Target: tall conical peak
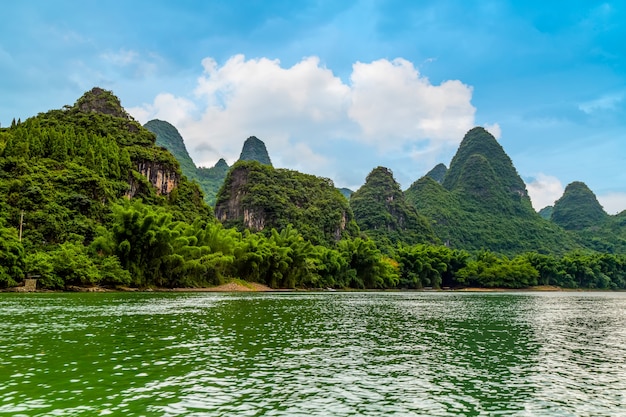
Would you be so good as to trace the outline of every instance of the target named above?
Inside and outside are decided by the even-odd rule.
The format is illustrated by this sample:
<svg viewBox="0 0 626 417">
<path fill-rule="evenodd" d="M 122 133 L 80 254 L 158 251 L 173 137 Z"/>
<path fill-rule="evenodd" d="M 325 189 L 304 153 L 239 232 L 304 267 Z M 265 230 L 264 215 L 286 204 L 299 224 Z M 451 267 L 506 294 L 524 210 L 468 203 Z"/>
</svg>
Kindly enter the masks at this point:
<svg viewBox="0 0 626 417">
<path fill-rule="evenodd" d="M 399 185 L 394 178 L 392 171 L 387 168 L 379 166 L 371 171 L 367 177 L 364 185 L 351 195 L 350 202 L 358 225 L 365 233 L 379 242 L 394 243 L 403 240 L 412 244 L 415 243 L 428 241 L 432 242 L 436 240 L 433 231 L 425 218 L 418 215 L 414 207 L 407 203 Z"/>
<path fill-rule="evenodd" d="M 156 135 L 156 145 L 163 147 L 170 151 L 178 161 L 184 174 L 189 178 L 193 179 L 197 178 L 196 166 L 188 152 L 183 139 L 178 130 L 173 125 L 166 121 L 155 119 L 148 122 L 143 126 Z"/>
<path fill-rule="evenodd" d="M 229 166 L 227 162 L 222 158 L 220 158 L 216 164 L 215 163 L 214 168 L 221 169 L 225 169 L 229 168 Z"/>
<path fill-rule="evenodd" d="M 265 165 L 272 166 L 271 160 L 268 153 L 264 142 L 254 136 L 250 136 L 244 143 L 239 159 L 241 161 L 246 161 L 250 160 L 259 162 Z"/>
<path fill-rule="evenodd" d="M 442 183 L 446 174 L 448 169 L 443 163 L 439 163 L 424 176 L 430 177 L 439 183 Z"/>
<path fill-rule="evenodd" d="M 393 176 L 393 172 L 389 169 L 385 167 L 378 166 L 369 173 L 366 178 L 366 183 L 369 183 L 373 181 L 380 180 L 387 182 L 389 184 L 397 184 Z"/>
<path fill-rule="evenodd" d="M 605 220 L 608 216 L 598 201 L 595 194 L 591 191 L 585 183 L 576 181 L 569 184 L 565 189 L 563 196 L 555 202 L 552 213 L 551 220 L 565 229 L 570 230 L 579 230 L 598 225 Z"/>
<path fill-rule="evenodd" d="M 528 195 L 523 181 L 517 172 L 511 160 L 502 147 L 492 135 L 482 127 L 476 127 L 468 131 L 461 143 L 457 152 L 453 158 L 443 181 L 444 187 L 449 190 L 453 190 L 459 186 L 459 182 L 465 166 L 473 155 L 481 155 L 485 157 L 498 178 L 501 185 L 509 192 L 525 197 Z"/>
<path fill-rule="evenodd" d="M 81 112 L 88 113 L 99 113 L 122 118 L 129 120 L 133 120 L 124 109 L 121 104 L 120 99 L 110 91 L 98 87 L 94 87 L 89 91 L 84 94 L 75 103 L 74 108 Z"/>
</svg>

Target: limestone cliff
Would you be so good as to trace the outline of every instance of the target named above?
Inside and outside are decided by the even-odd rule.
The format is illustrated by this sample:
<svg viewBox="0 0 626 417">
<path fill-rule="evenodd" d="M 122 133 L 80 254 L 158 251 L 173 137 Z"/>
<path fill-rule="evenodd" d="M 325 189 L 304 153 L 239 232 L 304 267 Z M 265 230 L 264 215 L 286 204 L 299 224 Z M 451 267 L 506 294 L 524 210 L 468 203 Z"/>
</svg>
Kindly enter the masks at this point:
<svg viewBox="0 0 626 417">
<path fill-rule="evenodd" d="M 179 184 L 181 177 L 177 171 L 168 166 L 158 162 L 146 161 L 136 162 L 136 168 L 139 173 L 148 180 L 148 181 L 155 189 L 157 195 L 168 196 Z M 131 177 L 129 181 L 129 189 L 125 196 L 128 198 L 133 198 L 141 187 L 138 183 L 135 178 Z"/>
<path fill-rule="evenodd" d="M 343 237 L 355 236 L 359 233 L 347 200 L 335 187 L 331 180 L 289 170 L 273 168 L 255 161 L 241 161 L 236 163 L 227 175 L 223 186 L 218 193 L 215 214 L 218 219 L 227 225 L 254 231 L 268 231 L 273 228 L 281 230 L 291 225 L 301 233 L 303 237 L 316 244 L 331 244 Z"/>
</svg>

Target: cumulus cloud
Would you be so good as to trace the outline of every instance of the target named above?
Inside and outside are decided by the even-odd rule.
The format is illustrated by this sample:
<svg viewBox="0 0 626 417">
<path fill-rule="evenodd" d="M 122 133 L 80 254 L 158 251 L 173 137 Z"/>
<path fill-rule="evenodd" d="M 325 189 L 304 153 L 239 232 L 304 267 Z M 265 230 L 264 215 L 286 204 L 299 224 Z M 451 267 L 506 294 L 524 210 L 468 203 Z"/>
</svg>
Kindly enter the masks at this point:
<svg viewBox="0 0 626 417">
<path fill-rule="evenodd" d="M 624 207 L 626 207 L 626 193 L 620 192 L 613 192 L 600 195 L 598 195 L 598 200 L 603 207 L 606 212 L 610 214 L 617 214 L 624 210 Z"/>
<path fill-rule="evenodd" d="M 564 188 L 561 182 L 558 178 L 540 173 L 529 182 L 525 183 L 532 202 L 533 208 L 538 211 L 546 206 L 553 205 L 555 201 L 561 197 L 564 191 Z"/>
<path fill-rule="evenodd" d="M 169 121 L 180 130 L 196 163 L 210 166 L 221 156 L 231 163 L 237 159 L 244 139 L 253 135 L 264 141 L 276 165 L 324 175 L 329 173 L 319 169 L 337 159 L 345 160 L 346 155 L 323 154 L 329 142 L 343 140 L 377 148 L 381 153 L 426 146 L 430 149 L 447 148 L 460 142 L 464 134 L 473 126 L 475 110 L 471 103 L 472 88 L 454 79 L 435 86 L 419 73 L 412 63 L 403 59 L 380 60 L 369 63 L 355 63 L 348 83 L 336 76 L 315 57 L 307 57 L 286 69 L 279 61 L 265 58 L 247 59 L 242 55 L 235 55 L 220 66 L 212 57 L 202 60 L 203 70 L 192 97 L 177 97 L 167 93 L 159 94 L 152 103 L 128 110 L 139 120 L 158 118 Z M 206 144 L 216 151 L 194 155 L 192 150 Z"/>
<path fill-rule="evenodd" d="M 152 119 L 157 119 L 164 120 L 175 126 L 182 124 L 190 120 L 192 114 L 195 110 L 196 106 L 193 102 L 185 98 L 176 97 L 168 93 L 161 93 L 156 96 L 153 103 L 137 107 L 132 107 L 126 110 L 136 119 L 143 124 Z"/>
<path fill-rule="evenodd" d="M 473 125 L 475 109 L 471 104 L 472 88 L 456 80 L 447 81 L 438 86 L 431 84 L 427 78 L 421 76 L 412 63 L 403 59 L 396 59 L 392 61 L 383 59 L 368 63 L 354 63 L 351 78 L 351 104 L 348 114 L 360 127 L 365 141 L 377 143 L 386 146 L 401 145 L 409 141 L 426 139 L 440 141 L 452 141 L 457 143 Z"/>
</svg>

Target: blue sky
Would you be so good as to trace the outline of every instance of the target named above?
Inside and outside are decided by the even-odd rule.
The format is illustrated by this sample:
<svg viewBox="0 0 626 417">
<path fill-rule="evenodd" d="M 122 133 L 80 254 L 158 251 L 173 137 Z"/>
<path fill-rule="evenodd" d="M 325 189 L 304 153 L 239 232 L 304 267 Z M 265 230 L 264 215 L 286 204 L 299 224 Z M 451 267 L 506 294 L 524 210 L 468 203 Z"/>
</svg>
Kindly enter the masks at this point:
<svg viewBox="0 0 626 417">
<path fill-rule="evenodd" d="M 389 167 L 404 189 L 439 162 L 449 163 L 465 132 L 474 125 L 484 125 L 496 136 L 526 182 L 536 209 L 552 203 L 571 181 L 585 181 L 611 214 L 626 209 L 626 62 L 626 4 L 621 1 L 421 1 L 417 0 L 219 1 L 30 1 L 3 3 L 3 23 L 0 27 L 0 123 L 5 127 L 14 118 L 23 118 L 73 102 L 85 91 L 96 85 L 113 91 L 135 118 L 144 123 L 152 118 L 166 119 L 179 129 L 196 164 L 211 166 L 222 156 L 230 163 L 235 161 L 246 137 L 255 135 L 265 142 L 275 165 L 332 178 L 337 185 L 357 189 L 376 165 Z"/>
</svg>

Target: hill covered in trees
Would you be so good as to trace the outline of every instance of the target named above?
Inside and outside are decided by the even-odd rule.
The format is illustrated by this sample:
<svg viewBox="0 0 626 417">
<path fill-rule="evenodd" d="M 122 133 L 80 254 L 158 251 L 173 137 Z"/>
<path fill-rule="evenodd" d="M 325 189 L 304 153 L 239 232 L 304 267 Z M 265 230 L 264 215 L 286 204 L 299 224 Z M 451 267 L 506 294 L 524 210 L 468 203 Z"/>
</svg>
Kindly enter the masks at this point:
<svg viewBox="0 0 626 417">
<path fill-rule="evenodd" d="M 401 242 L 409 244 L 424 243 L 435 243 L 437 239 L 427 219 L 417 213 L 414 207 L 407 203 L 399 185 L 395 180 L 391 171 L 383 167 L 377 167 L 367 176 L 365 184 L 350 196 L 350 205 L 353 209 L 356 221 L 362 231 L 378 243 L 379 247 L 394 246 Z"/>
<path fill-rule="evenodd" d="M 185 145 L 183 138 L 175 127 L 166 121 L 155 119 L 146 123 L 144 127 L 156 135 L 156 144 L 165 148 L 170 151 L 179 162 L 181 167 L 182 173 L 192 180 L 196 181 L 199 185 L 204 194 L 204 198 L 207 204 L 211 206 L 215 206 L 217 194 L 224 181 L 229 167 L 226 161 L 222 158 L 212 167 L 197 167 L 190 156 Z M 246 139 L 243 145 L 239 160 L 244 161 L 257 161 L 266 165 L 272 166 L 271 160 L 265 146 L 264 142 L 253 136 Z"/>
<path fill-rule="evenodd" d="M 440 183 L 428 175 L 415 182 L 406 192 L 407 200 L 414 205 L 418 212 L 430 219 L 436 235 L 447 245 L 454 248 L 470 250 L 488 249 L 500 253 L 513 254 L 534 250 L 544 253 L 562 253 L 580 247 L 575 238 L 546 220 L 533 210 L 525 185 L 515 169 L 510 159 L 492 135 L 482 128 L 474 128 L 468 132 L 459 147 Z"/>
<path fill-rule="evenodd" d="M 246 228 L 255 231 L 269 230 L 273 228 L 280 230 L 291 225 L 301 233 L 304 238 L 316 244 L 332 244 L 344 237 L 356 237 L 358 232 L 352 211 L 346 199 L 334 186 L 331 180 L 284 169 L 276 169 L 268 165 L 264 165 L 256 161 L 241 161 L 236 163 L 228 173 L 224 185 L 218 195 L 215 209 L 216 217 L 224 223 L 242 229 Z"/>
<path fill-rule="evenodd" d="M 256 137 L 247 140 L 240 159 L 266 158 L 266 165 L 255 161 L 240 161 L 230 168 L 223 159 L 212 168 L 196 168 L 175 128 L 163 121 L 152 121 L 144 128 L 131 118 L 111 92 L 94 87 L 73 105 L 43 113 L 0 130 L 0 287 L 12 287 L 28 276 L 37 277 L 41 288 L 63 289 L 74 285 L 162 287 L 215 285 L 234 278 L 260 282 L 275 288 L 406 288 L 475 286 L 517 288 L 540 284 L 580 288 L 626 288 L 626 214 L 607 216 L 591 191 L 582 184 L 571 184 L 552 210 L 543 211 L 548 220 L 533 211 L 524 185 L 501 145 L 481 127 L 467 133 L 448 169 L 442 163 L 402 193 L 389 168 L 377 167 L 368 176 L 364 185 L 347 200 L 329 179 L 273 167 L 264 145 Z M 205 203 L 199 187 L 207 177 L 220 182 L 215 212 Z"/>
</svg>

